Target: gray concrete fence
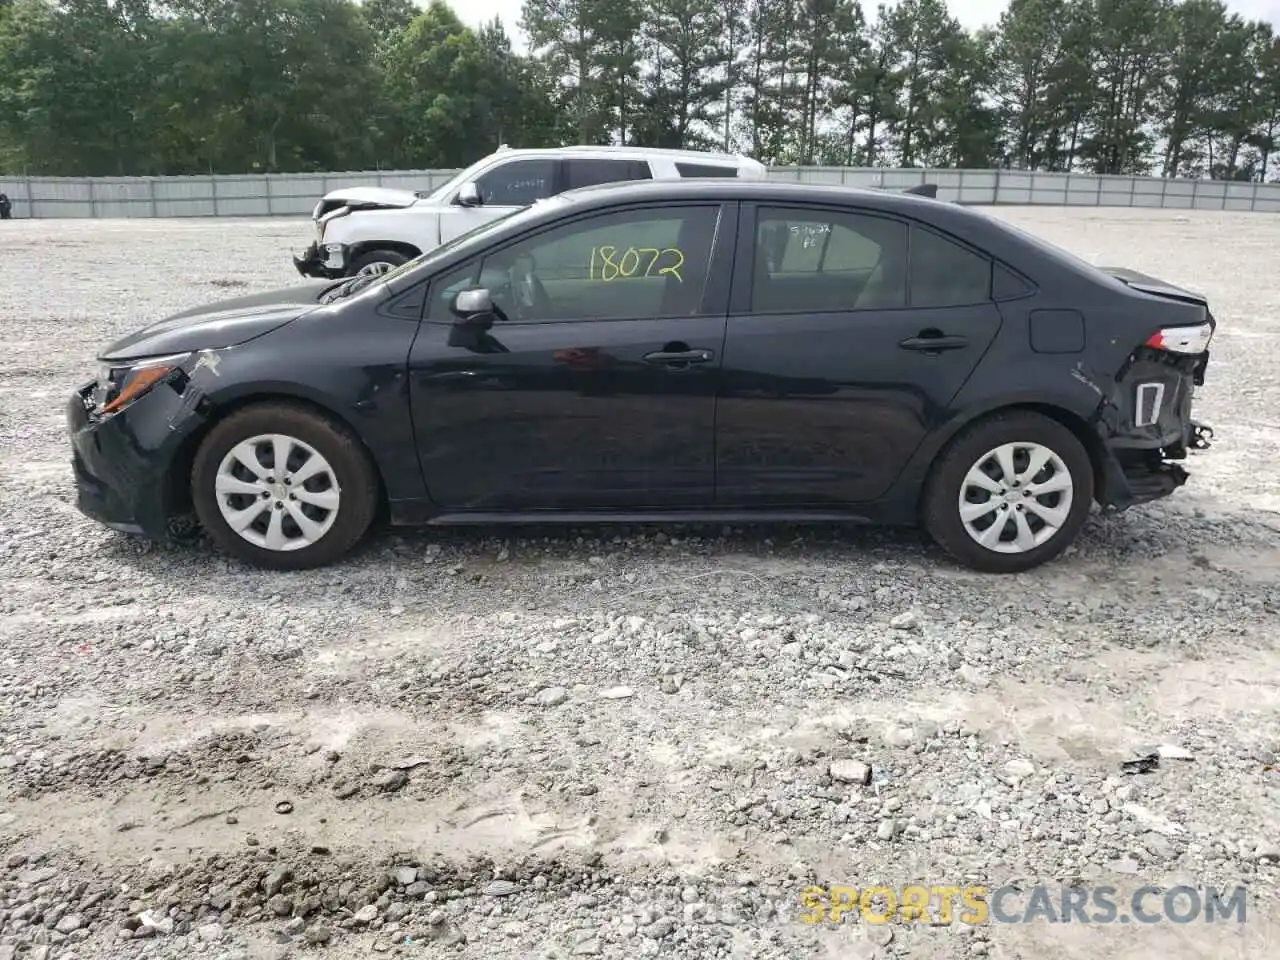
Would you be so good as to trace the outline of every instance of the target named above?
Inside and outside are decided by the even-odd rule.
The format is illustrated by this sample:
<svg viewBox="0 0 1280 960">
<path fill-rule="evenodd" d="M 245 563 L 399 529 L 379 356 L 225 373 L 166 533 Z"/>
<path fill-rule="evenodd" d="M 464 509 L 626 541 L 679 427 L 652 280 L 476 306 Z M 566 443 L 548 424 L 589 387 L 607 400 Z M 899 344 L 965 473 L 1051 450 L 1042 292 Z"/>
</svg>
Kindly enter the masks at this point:
<svg viewBox="0 0 1280 960">
<path fill-rule="evenodd" d="M 0 191 L 10 196 L 15 218 L 58 218 L 306 216 L 326 191 L 353 185 L 395 187 L 427 191 L 445 182 L 457 170 L 423 170 L 334 173 L 172 177 L 62 178 L 0 176 Z M 971 205 L 1017 204 L 1163 208 L 1280 213 L 1280 184 L 994 170 L 844 168 L 836 167 L 775 167 L 769 175 L 777 180 L 898 188 L 930 182 L 939 184 L 939 198 Z"/>
</svg>

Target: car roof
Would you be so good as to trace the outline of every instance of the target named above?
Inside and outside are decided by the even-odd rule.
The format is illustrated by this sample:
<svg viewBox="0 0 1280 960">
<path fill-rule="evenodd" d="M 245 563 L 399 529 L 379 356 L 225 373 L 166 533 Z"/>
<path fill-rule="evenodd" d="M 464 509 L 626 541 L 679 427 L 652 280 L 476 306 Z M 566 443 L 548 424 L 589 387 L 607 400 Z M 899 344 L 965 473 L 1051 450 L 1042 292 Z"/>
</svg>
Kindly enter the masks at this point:
<svg viewBox="0 0 1280 960">
<path fill-rule="evenodd" d="M 859 211 L 904 217 L 951 235 L 1031 278 L 1037 285 L 1048 281 L 1068 290 L 1082 282 L 1116 292 L 1124 286 L 1075 254 L 979 209 L 924 196 L 891 190 L 832 184 L 743 179 L 727 176 L 721 177 L 616 182 L 567 190 L 532 204 L 509 220 L 501 220 L 515 230 L 537 229 L 548 222 L 637 203 L 705 201 L 714 203 L 739 201 L 782 205 L 807 203 L 849 207 Z"/>
<path fill-rule="evenodd" d="M 931 220 L 942 208 L 959 213 L 962 217 L 981 216 L 975 212 L 937 199 L 879 189 L 827 184 L 800 183 L 774 180 L 749 180 L 725 177 L 614 182 L 571 189 L 559 195 L 571 203 L 589 205 L 614 203 L 625 200 L 650 201 L 697 199 L 720 200 L 744 200 L 760 202 L 807 202 L 848 203 L 855 200 L 861 205 L 904 211 L 909 209 L 929 213 Z"/>
<path fill-rule="evenodd" d="M 621 158 L 661 157 L 692 162 L 730 164 L 759 163 L 744 156 L 732 153 L 665 148 L 636 147 L 605 145 L 570 145 L 559 147 L 535 148 L 517 148 L 501 147 L 490 156 L 573 156 L 578 155 Z"/>
<path fill-rule="evenodd" d="M 777 203 L 855 204 L 860 209 L 914 218 L 970 242 L 1007 263 L 1024 261 L 1029 257 L 1077 279 L 1113 285 L 1098 268 L 1065 249 L 980 210 L 933 198 L 892 190 L 843 185 L 765 180 L 755 181 L 726 177 L 616 182 L 573 189 L 557 195 L 559 200 L 583 210 L 625 202 L 696 200 Z"/>
</svg>

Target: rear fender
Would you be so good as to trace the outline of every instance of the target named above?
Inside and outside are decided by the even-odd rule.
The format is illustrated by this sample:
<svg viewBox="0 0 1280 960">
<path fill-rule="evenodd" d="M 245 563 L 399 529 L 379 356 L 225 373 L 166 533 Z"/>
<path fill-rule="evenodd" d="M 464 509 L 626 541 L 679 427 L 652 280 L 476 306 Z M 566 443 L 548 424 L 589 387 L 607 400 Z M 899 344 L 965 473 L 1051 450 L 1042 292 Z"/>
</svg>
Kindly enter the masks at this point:
<svg viewBox="0 0 1280 960">
<path fill-rule="evenodd" d="M 971 424 L 996 413 L 1018 409 L 1039 412 L 1067 426 L 1086 447 L 1095 466 L 1101 461 L 1103 452 L 1101 439 L 1092 425 L 1103 402 L 1097 397 L 1092 404 L 1078 394 L 1060 393 L 1056 394 L 1029 390 L 1024 392 L 1004 394 L 967 407 L 936 429 L 924 440 L 898 480 L 909 488 L 918 484 L 923 488 L 938 458 L 961 431 Z"/>
</svg>

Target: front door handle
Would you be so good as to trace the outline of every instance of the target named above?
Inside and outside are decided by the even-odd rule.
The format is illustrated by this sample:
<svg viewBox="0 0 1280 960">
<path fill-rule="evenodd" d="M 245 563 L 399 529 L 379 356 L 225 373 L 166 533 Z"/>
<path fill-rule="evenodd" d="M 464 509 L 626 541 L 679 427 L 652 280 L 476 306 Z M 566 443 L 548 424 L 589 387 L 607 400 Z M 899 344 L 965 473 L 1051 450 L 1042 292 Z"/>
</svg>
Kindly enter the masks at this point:
<svg viewBox="0 0 1280 960">
<path fill-rule="evenodd" d="M 695 363 L 704 363 L 710 361 L 714 355 L 712 351 L 703 349 L 693 349 L 695 350 L 672 351 L 657 351 L 646 354 L 642 357 L 645 362 L 657 365 L 680 367 Z"/>
<path fill-rule="evenodd" d="M 928 352 L 937 352 L 948 350 L 960 349 L 968 346 L 968 339 L 962 336 L 949 336 L 936 331 L 922 331 L 919 335 L 902 340 L 898 346 L 904 349 Z"/>
</svg>

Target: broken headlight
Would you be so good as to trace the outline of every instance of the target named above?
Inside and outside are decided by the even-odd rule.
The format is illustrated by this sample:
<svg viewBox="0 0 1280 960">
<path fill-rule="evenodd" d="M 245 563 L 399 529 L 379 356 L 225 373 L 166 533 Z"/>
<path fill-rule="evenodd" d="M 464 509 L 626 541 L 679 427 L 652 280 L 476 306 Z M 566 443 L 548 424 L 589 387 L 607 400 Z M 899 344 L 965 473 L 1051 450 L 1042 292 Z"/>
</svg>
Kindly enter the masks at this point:
<svg viewBox="0 0 1280 960">
<path fill-rule="evenodd" d="M 317 243 L 323 245 L 325 236 L 326 229 L 329 223 L 336 219 L 349 215 L 352 211 L 350 205 L 343 205 L 318 216 L 314 217 L 317 234 Z"/>
<path fill-rule="evenodd" d="M 93 396 L 95 407 L 99 414 L 108 414 L 116 412 L 142 396 L 180 367 L 193 355 L 188 352 L 126 361 L 100 361 Z"/>
</svg>

